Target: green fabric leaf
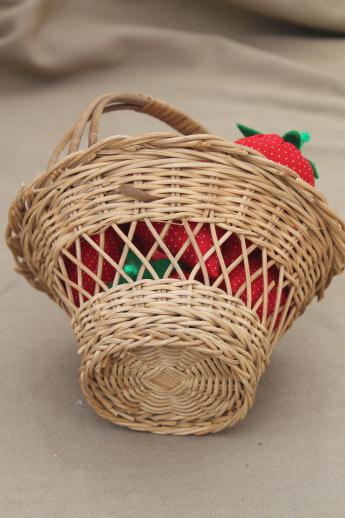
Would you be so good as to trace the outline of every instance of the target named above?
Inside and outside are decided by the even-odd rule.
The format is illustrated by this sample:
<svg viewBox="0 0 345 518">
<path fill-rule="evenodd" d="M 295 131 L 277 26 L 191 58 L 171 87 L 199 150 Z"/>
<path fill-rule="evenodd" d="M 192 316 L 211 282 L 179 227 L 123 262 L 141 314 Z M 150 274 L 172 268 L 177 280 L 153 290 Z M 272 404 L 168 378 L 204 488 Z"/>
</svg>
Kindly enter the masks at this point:
<svg viewBox="0 0 345 518">
<path fill-rule="evenodd" d="M 155 272 L 158 274 L 159 278 L 163 278 L 166 271 L 167 270 L 171 263 L 169 259 L 161 259 L 154 261 L 149 261 L 152 266 Z M 153 279 L 152 275 L 148 269 L 145 269 L 143 276 L 144 279 Z"/>
<path fill-rule="evenodd" d="M 301 149 L 305 142 L 307 142 L 311 139 L 309 133 L 305 132 L 300 132 L 296 130 L 291 130 L 283 135 L 283 140 L 292 144 L 298 149 Z"/>
<path fill-rule="evenodd" d="M 142 263 L 138 256 L 130 249 L 127 254 L 126 263 L 125 261 L 124 271 L 130 275 L 132 272 L 137 274 L 142 264 Z"/>
<path fill-rule="evenodd" d="M 130 276 L 132 280 L 136 280 L 141 267 L 143 263 L 133 251 L 129 249 L 127 256 L 126 262 L 123 269 Z M 156 260 L 151 260 L 150 263 L 154 270 L 157 274 L 159 278 L 163 278 L 167 270 L 171 264 L 170 260 L 166 258 L 162 259 Z M 150 271 L 146 268 L 144 271 L 142 278 L 144 279 L 151 280 L 154 278 Z M 119 284 L 124 284 L 128 282 L 124 277 L 120 277 Z M 109 283 L 108 286 L 110 289 L 113 285 L 113 283 Z"/>
<path fill-rule="evenodd" d="M 239 123 L 236 124 L 237 127 L 244 136 L 247 137 L 259 134 L 261 134 L 261 133 L 253 129 Z"/>
<path fill-rule="evenodd" d="M 316 167 L 314 163 L 310 160 L 308 160 L 308 161 L 311 166 L 313 170 L 314 177 L 315 179 L 319 179 L 319 175 Z"/>
<path fill-rule="evenodd" d="M 301 132 L 302 144 L 303 145 L 307 142 L 309 142 L 311 137 L 310 138 L 310 134 L 307 132 Z"/>
</svg>

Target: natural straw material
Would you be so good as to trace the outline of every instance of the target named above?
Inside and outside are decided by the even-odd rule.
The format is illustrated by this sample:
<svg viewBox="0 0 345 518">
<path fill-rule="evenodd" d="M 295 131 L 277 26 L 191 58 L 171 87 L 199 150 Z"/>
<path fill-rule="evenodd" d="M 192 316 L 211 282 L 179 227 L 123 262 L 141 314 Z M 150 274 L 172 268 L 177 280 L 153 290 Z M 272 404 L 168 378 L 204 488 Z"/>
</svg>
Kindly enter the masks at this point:
<svg viewBox="0 0 345 518">
<path fill-rule="evenodd" d="M 29 185 L 24 185 L 10 208 L 6 240 L 16 260 L 17 269 L 33 286 L 46 292 L 70 314 L 81 356 L 80 380 L 83 393 L 96 412 L 115 423 L 135 429 L 160 433 L 201 434 L 219 431 L 243 418 L 254 400 L 256 387 L 276 342 L 316 294 L 320 298 L 333 277 L 345 268 L 345 225 L 331 210 L 322 195 L 304 182 L 290 169 L 270 161 L 257 152 L 208 133 L 202 126 L 171 106 L 143 95 L 120 93 L 100 96 L 87 108 L 53 153 L 47 170 Z M 114 136 L 98 141 L 99 122 L 103 112 L 130 109 L 151 115 L 169 124 L 180 133 L 151 133 L 133 137 Z M 175 257 L 162 241 L 173 221 L 185 226 L 189 239 Z M 144 257 L 134 244 L 133 238 L 137 222 L 143 220 L 155 238 L 155 244 Z M 120 261 L 116 263 L 104 250 L 105 229 L 113 228 L 124 244 Z M 234 232 L 240 239 L 242 255 L 227 267 L 222 256 L 221 246 Z M 187 280 L 178 261 L 190 243 L 194 247 L 200 261 Z M 148 262 L 159 247 L 172 262 L 163 279 L 159 278 Z M 98 273 L 92 273 L 81 261 L 81 239 L 98 251 Z M 203 257 L 194 238 L 204 223 L 209 223 L 214 245 Z M 141 260 L 143 264 L 135 283 L 123 269 L 130 248 Z M 245 266 L 245 281 L 235 294 L 231 292 L 229 274 L 241 261 Z M 209 278 L 205 261 L 215 252 L 222 270 L 216 281 Z M 260 300 L 252 307 L 250 286 L 259 275 L 263 275 L 264 289 Z M 247 258 L 256 248 L 262 259 L 262 268 L 251 276 Z M 115 270 L 112 288 L 101 280 L 102 261 L 107 261 Z M 80 282 L 84 271 L 95 281 L 95 293 L 90 295 Z M 67 275 L 66 259 L 77 264 L 78 283 L 71 281 Z M 278 290 L 273 314 L 267 314 L 268 296 L 273 288 Z M 279 271 L 278 285 L 268 282 L 268 271 L 274 265 Z M 79 151 L 81 140 L 87 129 L 89 147 Z M 160 235 L 154 228 L 153 222 L 166 222 Z M 153 280 L 141 279 L 146 268 L 151 272 Z M 287 294 L 283 308 L 280 304 L 282 290 Z M 246 290 L 247 306 L 239 299 Z M 76 289 L 79 296 L 78 308 L 73 295 Z M 261 304 L 263 309 L 261 320 L 256 311 Z M 98 245 L 90 236 L 99 235 Z M 168 278 L 175 269 L 177 279 Z M 69 253 L 74 242 L 76 255 Z M 217 227 L 224 230 L 218 238 Z M 67 156 L 59 158 L 66 148 Z M 119 284 L 120 277 L 128 282 Z"/>
</svg>

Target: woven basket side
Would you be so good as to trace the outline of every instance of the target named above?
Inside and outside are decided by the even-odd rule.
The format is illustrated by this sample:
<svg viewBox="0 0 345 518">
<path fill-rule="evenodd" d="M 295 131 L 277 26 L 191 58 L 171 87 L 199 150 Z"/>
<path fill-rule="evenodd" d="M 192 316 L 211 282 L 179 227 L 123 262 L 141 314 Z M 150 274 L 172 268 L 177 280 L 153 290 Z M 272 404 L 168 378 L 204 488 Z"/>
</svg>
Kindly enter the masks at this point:
<svg viewBox="0 0 345 518">
<path fill-rule="evenodd" d="M 131 286 L 123 285 L 96 296 L 83 306 L 72 321 L 81 354 L 80 383 L 86 399 L 98 414 L 114 423 L 138 430 L 158 433 L 191 434 L 204 434 L 219 431 L 243 419 L 254 402 L 256 387 L 269 361 L 271 351 L 266 329 L 259 323 L 255 314 L 236 298 L 229 297 L 219 290 L 191 281 L 160 280 L 156 281 L 140 281 Z"/>
<path fill-rule="evenodd" d="M 332 277 L 345 267 L 345 239 L 344 224 L 329 208 L 322 195 L 298 179 L 296 174 L 284 167 L 269 161 L 259 154 L 209 135 L 184 137 L 173 134 L 149 134 L 138 137 L 116 137 L 99 142 L 88 149 L 69 156 L 48 172 L 44 173 L 30 186 L 22 190 L 12 207 L 7 235 L 9 244 L 16 258 L 19 269 L 33 285 L 47 290 L 56 300 L 60 299 L 62 285 L 55 272 L 61 270 L 59 257 L 76 239 L 99 232 L 110 226 L 146 219 L 152 222 L 179 220 L 211 223 L 248 239 L 267 253 L 268 258 L 284 269 L 284 276 L 294 288 L 294 304 L 299 314 L 315 295 L 322 296 Z M 122 192 L 125 185 L 131 187 L 150 197 L 152 201 L 142 201 Z"/>
<path fill-rule="evenodd" d="M 140 280 L 150 277 L 156 280 L 161 278 L 194 281 L 207 286 L 211 286 L 246 302 L 247 306 L 259 315 L 261 323 L 268 329 L 270 341 L 275 341 L 288 328 L 296 314 L 293 297 L 294 287 L 282 266 L 278 269 L 274 261 L 268 258 L 266 250 L 249 243 L 244 238 L 235 236 L 231 230 L 225 230 L 212 224 L 208 225 L 206 229 L 213 238 L 213 244 L 203 256 L 196 242 L 196 237 L 206 226 L 202 222 L 192 226 L 188 223 L 172 224 L 167 222 L 159 233 L 150 220 L 145 220 L 144 225 L 151 234 L 151 244 L 143 250 L 138 238 L 137 224 L 134 220 L 130 225 L 120 226 L 114 224 L 105 231 L 97 233 L 97 239 L 86 236 L 77 239 L 69 250 L 63 249 L 59 258 L 59 267 L 55 271 L 55 282 L 58 287 L 58 297 L 63 303 L 68 312 L 72 315 L 97 294 L 124 282 L 133 285 L 133 279 L 124 271 L 124 266 L 130 253 L 139 259 L 142 264 L 135 279 Z M 189 237 L 184 242 L 177 253 L 172 252 L 163 240 L 171 230 L 175 231 L 176 227 L 184 230 Z M 227 265 L 224 261 L 222 247 L 234 236 L 241 249 L 238 253 L 236 260 Z M 170 264 L 165 271 L 163 277 L 159 276 L 150 263 L 158 250 L 164 254 Z M 93 271 L 83 262 L 81 251 L 86 244 L 88 252 L 93 251 L 98 260 Z M 111 238 L 118 248 L 117 259 L 107 254 L 105 244 L 109 229 L 111 229 Z M 187 270 L 182 263 L 186 257 L 187 250 L 194 251 L 197 258 Z M 219 273 L 216 278 L 209 276 L 207 264 L 209 258 L 218 265 Z M 249 260 L 254 257 L 255 261 L 255 269 L 249 268 Z M 243 276 L 239 284 L 238 268 Z M 257 289 L 263 289 L 258 297 Z"/>
<path fill-rule="evenodd" d="M 38 271 L 31 260 L 32 256 L 29 235 L 26 230 L 26 220 L 27 214 L 30 209 L 32 196 L 29 188 L 23 186 L 18 193 L 16 198 L 11 205 L 9 209 L 8 222 L 6 229 L 6 242 L 13 255 L 16 265 L 15 270 L 18 274 L 23 275 L 28 282 L 35 288 L 39 290 L 44 291 L 51 297 L 50 289 L 44 285 Z"/>
</svg>

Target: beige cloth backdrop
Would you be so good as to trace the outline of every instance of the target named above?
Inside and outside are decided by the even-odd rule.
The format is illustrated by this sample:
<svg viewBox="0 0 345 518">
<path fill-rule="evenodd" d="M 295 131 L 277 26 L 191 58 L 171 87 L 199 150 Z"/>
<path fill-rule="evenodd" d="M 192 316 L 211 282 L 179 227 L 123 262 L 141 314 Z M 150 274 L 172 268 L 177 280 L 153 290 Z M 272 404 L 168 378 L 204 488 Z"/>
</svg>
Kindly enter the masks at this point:
<svg viewBox="0 0 345 518">
<path fill-rule="evenodd" d="M 114 426 L 93 414 L 80 395 L 77 378 L 78 358 L 69 323 L 59 308 L 13 273 L 13 261 L 2 243 L 1 281 L 0 442 L 0 516 L 5 518 L 48 517 L 239 518 L 342 518 L 345 514 L 345 370 L 344 307 L 345 275 L 336 279 L 321 304 L 312 304 L 281 342 L 260 385 L 255 406 L 243 423 L 219 435 L 200 438 L 163 437 L 131 432 Z M 156 95 L 186 110 L 216 133 L 234 140 L 238 136 L 234 125 L 237 120 L 263 131 L 309 130 L 313 137 L 305 151 L 321 172 L 318 187 L 326 194 L 332 207 L 345 217 L 344 143 L 345 139 L 345 57 L 343 36 L 303 28 L 241 10 L 229 2 L 163 0 L 92 0 L 8 2 L 0 5 L 0 84 L 1 218 L 4 225 L 8 206 L 19 186 L 42 170 L 54 145 L 88 101 L 101 92 L 126 89 Z M 343 30 L 342 2 L 326 2 L 334 8 L 324 13 L 326 3 L 296 0 L 282 17 L 306 24 L 304 13 L 309 12 L 315 28 Z M 158 123 L 136 114 L 114 114 L 103 120 L 103 136 L 112 133 L 131 134 L 159 128 Z M 288 2 L 257 2 L 256 10 Z"/>
</svg>

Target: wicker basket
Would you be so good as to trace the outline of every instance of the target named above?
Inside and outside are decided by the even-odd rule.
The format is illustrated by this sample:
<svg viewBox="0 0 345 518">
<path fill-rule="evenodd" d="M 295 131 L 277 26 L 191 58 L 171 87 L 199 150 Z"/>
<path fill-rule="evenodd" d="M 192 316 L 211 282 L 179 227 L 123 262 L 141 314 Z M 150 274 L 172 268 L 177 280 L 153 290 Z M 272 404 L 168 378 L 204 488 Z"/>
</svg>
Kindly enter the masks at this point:
<svg viewBox="0 0 345 518">
<path fill-rule="evenodd" d="M 345 225 L 331 210 L 322 195 L 301 180 L 295 172 L 267 159 L 258 152 L 215 136 L 183 113 L 165 103 L 143 95 L 122 93 L 100 96 L 90 104 L 53 153 L 47 169 L 29 185 L 24 185 L 10 208 L 6 240 L 16 261 L 18 271 L 36 288 L 46 292 L 70 315 L 81 357 L 80 382 L 85 397 L 98 414 L 116 424 L 143 431 L 180 434 L 204 434 L 218 431 L 243 419 L 254 401 L 256 388 L 276 342 L 316 295 L 320 298 L 334 275 L 342 272 L 345 262 Z M 167 123 L 180 133 L 152 133 L 136 136 L 114 136 L 97 141 L 99 122 L 104 111 L 133 110 L 151 115 Z M 163 241 L 171 223 L 183 225 L 188 235 L 186 245 L 174 256 Z M 139 250 L 133 239 L 138 222 L 144 221 L 154 237 L 154 244 L 146 254 Z M 239 238 L 242 254 L 230 266 L 224 263 L 221 247 L 233 233 Z M 110 228 L 122 240 L 123 248 L 118 262 L 109 256 L 104 246 L 106 230 Z M 81 258 L 81 242 L 87 242 L 99 254 L 97 273 L 88 271 Z M 163 279 L 150 267 L 150 259 L 159 247 L 172 262 Z M 204 224 L 209 225 L 214 245 L 204 256 L 198 248 L 194 236 Z M 190 244 L 198 254 L 198 263 L 187 278 L 178 260 Z M 138 255 L 143 265 L 135 282 L 125 273 L 124 264 L 129 250 Z M 230 292 L 229 273 L 240 261 L 245 266 L 245 282 L 235 293 Z M 271 288 L 268 272 L 272 265 L 280 272 L 275 286 L 277 302 L 273 312 L 268 316 L 267 301 Z M 264 286 L 262 296 L 254 308 L 251 303 L 251 286 L 258 274 L 262 275 Z M 219 277 L 210 280 L 205 263 L 212 253 L 217 255 L 220 267 Z M 254 250 L 261 255 L 262 267 L 253 277 L 250 272 L 247 259 Z M 114 269 L 113 283 L 105 283 L 100 274 L 104 260 Z M 82 285 L 83 271 L 91 276 L 96 287 L 91 295 Z M 78 280 L 71 280 L 66 268 L 67 259 L 75 264 Z M 82 137 L 88 130 L 88 148 L 79 150 Z M 156 231 L 155 222 L 164 222 L 162 233 Z M 144 269 L 152 271 L 151 279 L 143 279 Z M 279 296 L 283 291 L 286 295 L 282 307 Z M 240 297 L 244 292 L 248 294 L 246 305 Z"/>
</svg>

